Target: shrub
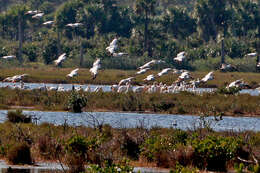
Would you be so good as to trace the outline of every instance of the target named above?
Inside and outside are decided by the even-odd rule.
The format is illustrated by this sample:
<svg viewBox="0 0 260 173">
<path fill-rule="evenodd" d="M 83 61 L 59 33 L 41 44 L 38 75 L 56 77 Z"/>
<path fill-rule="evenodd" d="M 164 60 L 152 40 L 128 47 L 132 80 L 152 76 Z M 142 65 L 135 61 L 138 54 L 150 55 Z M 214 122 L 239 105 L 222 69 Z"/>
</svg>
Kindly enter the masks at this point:
<svg viewBox="0 0 260 173">
<path fill-rule="evenodd" d="M 32 121 L 31 116 L 24 115 L 22 112 L 22 110 L 18 110 L 14 111 L 8 111 L 7 116 L 8 121 L 12 122 L 13 123 L 31 123 Z"/>
<path fill-rule="evenodd" d="M 82 108 L 84 108 L 87 104 L 87 98 L 78 94 L 77 92 L 73 91 L 72 91 L 70 96 L 68 100 L 68 107 L 72 112 L 76 113 L 80 113 L 82 112 Z"/>
<path fill-rule="evenodd" d="M 220 94 L 224 94 L 233 95 L 239 93 L 241 90 L 241 88 L 237 87 L 231 87 L 227 88 L 225 87 L 221 87 L 223 88 L 218 88 L 216 92 Z"/>
<path fill-rule="evenodd" d="M 195 155 L 197 157 L 194 164 L 200 168 L 207 168 L 207 170 L 216 171 L 226 171 L 226 162 L 234 158 L 241 147 L 242 142 L 241 139 L 237 139 L 229 137 L 223 137 L 209 136 L 202 140 L 197 138 L 198 139 L 193 139 L 191 143 L 194 149 Z"/>
<path fill-rule="evenodd" d="M 32 164 L 32 160 L 31 156 L 30 147 L 28 144 L 24 143 L 20 143 L 15 145 L 10 148 L 7 154 L 7 157 L 8 161 L 12 164 Z"/>
</svg>

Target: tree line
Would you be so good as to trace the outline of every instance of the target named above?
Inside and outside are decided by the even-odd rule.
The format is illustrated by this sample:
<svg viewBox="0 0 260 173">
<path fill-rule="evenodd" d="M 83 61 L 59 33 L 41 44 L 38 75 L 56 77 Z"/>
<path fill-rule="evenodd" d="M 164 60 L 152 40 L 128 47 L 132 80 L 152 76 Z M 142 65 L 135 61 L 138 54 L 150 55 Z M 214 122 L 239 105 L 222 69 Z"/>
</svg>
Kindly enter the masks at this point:
<svg viewBox="0 0 260 173">
<path fill-rule="evenodd" d="M 162 59 L 172 66 L 179 68 L 185 68 L 193 70 L 202 70 L 217 69 L 220 62 L 221 45 L 218 41 L 224 38 L 224 49 L 226 60 L 231 63 L 237 65 L 239 70 L 244 71 L 254 71 L 255 67 L 255 60 L 246 58 L 245 55 L 252 52 L 259 52 L 260 22 L 260 1 L 246 0 L 136 0 L 127 1 L 123 0 L 68 0 L 64 1 L 60 0 L 4 0 L 0 2 L 1 11 L 0 18 L 0 57 L 10 54 L 16 55 L 20 64 L 24 64 L 34 62 L 38 62 L 46 64 L 51 64 L 61 53 L 66 52 L 69 56 L 69 60 L 63 66 L 73 66 L 90 67 L 95 58 L 102 58 L 103 66 L 107 68 L 135 69 L 137 66 L 150 59 Z M 119 37 L 119 50 L 129 53 L 128 57 L 120 58 L 113 58 L 105 49 L 115 37 Z M 177 63 L 172 60 L 181 51 L 186 51 L 188 55 L 187 61 L 181 63 Z M 37 10 L 43 12 L 44 16 L 40 18 L 34 18 L 26 13 L 30 10 Z M 67 27 L 68 23 L 82 23 L 83 25 L 77 28 Z M 54 25 L 48 26 L 42 24 L 47 21 L 54 21 Z"/>
</svg>

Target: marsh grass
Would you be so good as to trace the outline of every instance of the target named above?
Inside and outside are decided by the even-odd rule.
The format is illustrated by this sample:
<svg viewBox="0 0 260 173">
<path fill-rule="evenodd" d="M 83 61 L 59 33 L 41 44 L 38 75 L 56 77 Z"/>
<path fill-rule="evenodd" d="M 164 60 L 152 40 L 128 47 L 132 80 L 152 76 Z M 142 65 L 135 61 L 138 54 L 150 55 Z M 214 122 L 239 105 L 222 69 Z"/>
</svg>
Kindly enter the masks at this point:
<svg viewBox="0 0 260 173">
<path fill-rule="evenodd" d="M 206 93 L 202 95 L 198 95 L 187 92 L 181 92 L 177 94 L 163 94 L 157 93 L 151 94 L 143 93 L 139 94 L 135 93 L 121 93 L 103 92 L 95 93 L 83 92 L 79 93 L 88 100 L 87 104 L 83 109 L 83 111 L 95 111 L 99 110 L 106 111 L 122 111 L 131 112 L 129 111 L 142 112 L 147 111 L 149 112 L 177 114 L 186 114 L 199 115 L 202 113 L 212 115 L 214 109 L 215 114 L 222 113 L 223 115 L 238 116 L 244 115 L 247 116 L 260 116 L 260 96 L 251 96 L 247 94 L 231 95 L 227 95 L 215 93 Z M 21 90 L 14 90 L 6 88 L 0 88 L 0 104 L 2 108 L 17 106 L 32 107 L 36 110 L 61 111 L 68 111 L 68 100 L 71 94 L 71 91 L 67 92 L 63 92 L 49 91 L 50 92 L 35 90 L 31 91 Z"/>
<path fill-rule="evenodd" d="M 0 80 L 2 80 L 7 77 L 25 73 L 30 75 L 23 81 L 25 82 L 48 83 L 69 83 L 92 84 L 116 84 L 122 79 L 127 78 L 131 76 L 135 76 L 134 84 L 140 84 L 140 85 L 145 83 L 143 80 L 147 75 L 152 74 L 156 74 L 159 72 L 158 70 L 154 71 L 150 71 L 145 74 L 138 76 L 134 75 L 136 71 L 132 70 L 122 70 L 104 69 L 99 72 L 98 77 L 93 81 L 89 69 L 83 68 L 79 69 L 79 75 L 72 79 L 65 76 L 71 72 L 74 68 L 56 68 L 52 66 L 37 66 L 29 68 L 5 68 L 1 69 Z M 201 87 L 222 87 L 231 82 L 238 79 L 242 79 L 246 82 L 253 87 L 257 87 L 260 82 L 260 73 L 252 73 L 234 72 L 224 73 L 216 71 L 214 74 L 215 78 L 214 80 L 208 82 L 207 84 L 201 85 Z M 176 74 L 168 73 L 170 74 L 160 77 L 156 81 L 165 83 L 169 85 L 173 83 L 179 76 Z M 208 72 L 203 72 L 197 71 L 191 73 L 194 79 L 200 78 L 200 79 L 204 77 Z"/>
</svg>

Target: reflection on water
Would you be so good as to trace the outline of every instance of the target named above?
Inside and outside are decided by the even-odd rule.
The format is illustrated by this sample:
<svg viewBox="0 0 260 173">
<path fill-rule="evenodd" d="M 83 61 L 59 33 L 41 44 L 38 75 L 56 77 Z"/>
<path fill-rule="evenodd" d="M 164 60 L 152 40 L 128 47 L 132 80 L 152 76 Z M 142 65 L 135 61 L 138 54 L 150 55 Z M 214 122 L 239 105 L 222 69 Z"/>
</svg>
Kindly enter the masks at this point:
<svg viewBox="0 0 260 173">
<path fill-rule="evenodd" d="M 181 129 L 185 130 L 189 129 L 193 129 L 199 127 L 200 123 L 199 116 L 183 115 L 156 114 L 138 113 L 131 113 L 109 112 L 86 112 L 79 114 L 72 113 L 68 112 L 52 112 L 30 111 L 24 111 L 24 113 L 37 117 L 38 123 L 42 123 L 46 122 L 58 125 L 62 125 L 66 122 L 68 125 L 75 126 L 91 126 L 101 124 L 109 124 L 115 128 L 129 128 L 133 127 L 142 126 L 146 128 L 150 128 L 156 126 L 164 127 L 168 128 L 172 127 Z M 211 126 L 214 130 L 219 131 L 231 130 L 238 131 L 252 130 L 253 131 L 260 131 L 260 118 L 256 117 L 228 117 L 224 116 L 222 121 L 216 122 L 214 121 L 214 117 L 209 117 L 207 120 L 211 122 Z M 2 110 L 0 113 L 0 123 L 6 120 L 7 111 Z"/>
</svg>

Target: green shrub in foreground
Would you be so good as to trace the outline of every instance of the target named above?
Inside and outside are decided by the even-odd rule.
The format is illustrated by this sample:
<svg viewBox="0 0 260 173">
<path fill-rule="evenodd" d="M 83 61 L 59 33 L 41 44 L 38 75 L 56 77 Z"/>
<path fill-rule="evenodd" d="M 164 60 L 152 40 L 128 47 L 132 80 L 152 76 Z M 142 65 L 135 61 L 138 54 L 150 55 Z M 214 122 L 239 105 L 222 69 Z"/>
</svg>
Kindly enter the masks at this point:
<svg viewBox="0 0 260 173">
<path fill-rule="evenodd" d="M 8 161 L 12 164 L 32 164 L 32 160 L 31 156 L 30 147 L 28 144 L 24 143 L 20 143 L 15 145 L 10 148 L 7 154 L 7 157 Z"/>
</svg>

